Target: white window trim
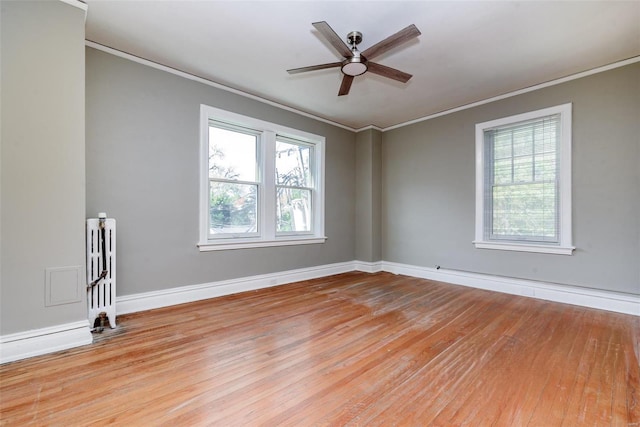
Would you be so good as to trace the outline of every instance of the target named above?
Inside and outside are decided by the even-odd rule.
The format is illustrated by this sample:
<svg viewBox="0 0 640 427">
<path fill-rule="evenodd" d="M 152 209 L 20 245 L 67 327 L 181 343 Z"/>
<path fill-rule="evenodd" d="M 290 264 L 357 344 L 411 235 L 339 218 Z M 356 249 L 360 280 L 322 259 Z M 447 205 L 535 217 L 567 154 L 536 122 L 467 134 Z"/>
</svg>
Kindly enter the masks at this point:
<svg viewBox="0 0 640 427">
<path fill-rule="evenodd" d="M 572 255 L 575 248 L 572 244 L 572 200 L 571 188 L 572 124 L 572 103 L 565 104 L 476 124 L 476 211 L 475 238 L 473 242 L 476 248 L 568 255 Z M 506 241 L 485 240 L 484 227 L 485 202 L 484 193 L 484 150 L 484 131 L 489 128 L 530 120 L 556 114 L 561 114 L 559 154 L 560 161 L 559 188 L 559 244 L 549 244 Z"/>
<path fill-rule="evenodd" d="M 201 252 L 208 251 L 322 243 L 327 239 L 324 234 L 324 217 L 325 209 L 324 198 L 325 176 L 324 170 L 325 138 L 321 136 L 201 104 L 200 112 L 200 166 L 199 241 L 197 245 Z M 261 191 L 261 202 L 259 206 L 259 236 L 251 237 L 233 237 L 226 235 L 219 238 L 210 238 L 208 230 L 209 184 L 209 122 L 212 119 L 261 131 L 260 158 L 266 159 L 267 150 L 275 147 L 275 138 L 279 135 L 302 141 L 313 145 L 315 154 L 314 177 L 315 189 L 312 204 L 314 211 L 314 220 L 311 233 L 276 233 L 275 218 L 275 193 L 272 195 Z M 275 191 L 275 165 L 263 160 L 261 172 L 263 189 L 271 188 Z"/>
</svg>

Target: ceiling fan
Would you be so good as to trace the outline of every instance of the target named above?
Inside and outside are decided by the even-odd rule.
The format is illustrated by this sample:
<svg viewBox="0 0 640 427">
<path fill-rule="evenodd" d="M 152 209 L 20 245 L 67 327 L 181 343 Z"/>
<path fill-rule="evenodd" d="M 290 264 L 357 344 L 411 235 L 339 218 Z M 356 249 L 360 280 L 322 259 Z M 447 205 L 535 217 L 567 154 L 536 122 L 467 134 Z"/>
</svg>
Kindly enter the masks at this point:
<svg viewBox="0 0 640 427">
<path fill-rule="evenodd" d="M 347 37 L 350 47 L 345 43 L 325 21 L 321 21 L 312 24 L 344 59 L 343 61 L 291 69 L 287 70 L 288 73 L 293 74 L 330 68 L 339 67 L 344 75 L 338 94 L 340 96 L 348 94 L 352 83 L 355 76 L 361 75 L 368 71 L 373 73 L 405 83 L 410 79 L 412 75 L 393 68 L 376 63 L 369 60 L 386 52 L 422 34 L 416 26 L 412 24 L 361 52 L 358 51 L 357 46 L 362 40 L 362 34 L 357 31 L 350 32 Z"/>
</svg>

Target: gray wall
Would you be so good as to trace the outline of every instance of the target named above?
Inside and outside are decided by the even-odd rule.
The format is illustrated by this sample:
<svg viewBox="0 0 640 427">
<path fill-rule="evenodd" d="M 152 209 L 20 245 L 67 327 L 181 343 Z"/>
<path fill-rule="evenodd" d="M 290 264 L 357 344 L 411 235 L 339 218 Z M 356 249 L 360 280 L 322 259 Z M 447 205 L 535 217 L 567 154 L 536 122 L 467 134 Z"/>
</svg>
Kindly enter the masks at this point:
<svg viewBox="0 0 640 427">
<path fill-rule="evenodd" d="M 1 2 L 1 88 L 2 92 L 1 119 L 1 246 L 0 335 L 79 321 L 86 319 L 83 268 L 85 256 L 84 246 L 85 180 L 84 114 L 84 11 L 59 1 L 31 2 Z M 46 301 L 46 268 L 54 268 L 49 284 L 50 298 Z"/>
<path fill-rule="evenodd" d="M 117 219 L 118 295 L 126 295 L 175 287 L 353 260 L 355 256 L 355 187 L 355 133 L 190 80 L 87 47 L 86 56 L 86 117 L 87 217 L 95 217 L 100 210 Z M 326 233 L 328 240 L 323 244 L 207 252 L 198 252 L 198 211 L 199 113 L 200 103 L 326 136 Z"/>
<path fill-rule="evenodd" d="M 381 221 L 381 170 L 382 160 L 381 155 L 382 135 L 380 131 L 371 129 L 359 132 L 356 136 L 356 241 L 356 259 L 360 261 L 373 262 L 382 260 Z"/>
<path fill-rule="evenodd" d="M 628 66 L 535 91 L 383 133 L 383 260 L 429 267 L 440 265 L 445 268 L 546 281 L 636 294 L 640 294 L 640 63 Z M 573 238 L 576 249 L 573 256 L 554 255 L 475 249 L 471 243 L 474 238 L 475 192 L 474 156 L 475 150 L 474 130 L 476 123 L 561 104 L 573 102 Z"/>
</svg>

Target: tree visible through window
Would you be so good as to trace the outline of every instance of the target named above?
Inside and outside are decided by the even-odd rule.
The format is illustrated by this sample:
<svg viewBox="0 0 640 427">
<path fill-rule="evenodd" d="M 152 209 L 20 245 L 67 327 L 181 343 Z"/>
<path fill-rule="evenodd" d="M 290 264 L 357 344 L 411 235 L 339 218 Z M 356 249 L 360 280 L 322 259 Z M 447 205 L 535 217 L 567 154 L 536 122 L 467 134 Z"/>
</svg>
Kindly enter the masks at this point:
<svg viewBox="0 0 640 427">
<path fill-rule="evenodd" d="M 312 208 L 311 210 L 313 188 L 311 159 L 313 159 L 313 147 L 293 141 L 277 137 L 276 144 L 276 216 L 278 232 L 310 232 L 312 224 Z"/>
<path fill-rule="evenodd" d="M 209 127 L 209 189 L 210 193 L 209 214 L 209 233 L 214 234 L 248 234 L 257 232 L 257 221 L 258 191 L 260 180 L 257 160 L 258 144 L 258 138 L 256 134 L 231 128 L 223 124 L 212 123 Z"/>
<path fill-rule="evenodd" d="M 326 239 L 324 235 L 324 137 L 202 105 L 201 109 L 200 208 L 200 240 L 198 244 L 201 251 L 270 246 L 323 243 Z"/>
</svg>

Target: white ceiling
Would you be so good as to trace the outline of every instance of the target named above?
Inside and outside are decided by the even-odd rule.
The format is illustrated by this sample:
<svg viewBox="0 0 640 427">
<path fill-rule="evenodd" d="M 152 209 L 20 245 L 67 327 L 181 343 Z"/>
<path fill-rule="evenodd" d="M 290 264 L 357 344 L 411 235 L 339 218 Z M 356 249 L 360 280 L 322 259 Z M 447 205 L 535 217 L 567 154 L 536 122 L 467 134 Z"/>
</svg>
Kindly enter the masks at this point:
<svg viewBox="0 0 640 427">
<path fill-rule="evenodd" d="M 128 1 L 87 0 L 88 8 L 86 27 L 87 40 L 115 49 L 356 129 L 370 125 L 385 128 L 447 110 L 634 57 L 640 56 L 640 2 L 594 1 L 585 2 L 435 1 Z M 286 73 L 287 69 L 338 61 L 340 57 L 310 24 L 326 20 L 341 38 L 354 29 L 363 33 L 361 51 L 412 23 L 422 32 L 422 36 L 376 58 L 376 62 L 413 74 L 413 79 L 404 84 L 369 73 L 355 78 L 348 96 L 337 97 L 341 74 L 338 68 L 293 75 Z"/>
</svg>

